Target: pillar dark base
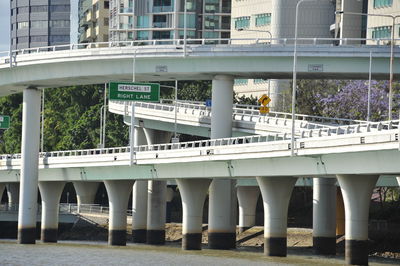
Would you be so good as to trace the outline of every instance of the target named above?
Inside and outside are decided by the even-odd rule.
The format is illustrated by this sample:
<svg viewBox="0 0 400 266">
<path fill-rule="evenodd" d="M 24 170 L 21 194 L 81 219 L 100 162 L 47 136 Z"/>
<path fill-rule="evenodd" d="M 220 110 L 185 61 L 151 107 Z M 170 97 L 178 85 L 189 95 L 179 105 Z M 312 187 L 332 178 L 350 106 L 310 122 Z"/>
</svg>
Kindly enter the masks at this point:
<svg viewBox="0 0 400 266">
<path fill-rule="evenodd" d="M 208 233 L 208 245 L 210 249 L 223 249 L 221 250 L 235 249 L 236 247 L 236 233 Z"/>
<path fill-rule="evenodd" d="M 313 237 L 313 246 L 314 252 L 315 254 L 324 255 L 335 255 L 336 253 L 336 237 Z"/>
<path fill-rule="evenodd" d="M 146 243 L 146 239 L 147 231 L 146 229 L 133 229 L 132 232 L 132 239 L 133 243 Z"/>
<path fill-rule="evenodd" d="M 346 263 L 352 265 L 368 265 L 368 241 L 366 240 L 346 240 L 345 243 L 345 253 Z"/>
<path fill-rule="evenodd" d="M 202 233 L 191 233 L 187 234 L 184 234 L 182 240 L 182 249 L 185 250 L 201 250 L 202 248 Z"/>
<path fill-rule="evenodd" d="M 147 230 L 146 242 L 147 244 L 156 245 L 164 245 L 165 243 L 165 230 Z"/>
<path fill-rule="evenodd" d="M 242 233 L 246 231 L 252 227 L 239 227 L 239 233 Z"/>
<path fill-rule="evenodd" d="M 287 238 L 285 237 L 273 237 L 269 238 L 264 238 L 264 254 L 268 256 L 286 257 L 287 255 Z"/>
<path fill-rule="evenodd" d="M 19 228 L 18 231 L 18 238 L 17 243 L 20 244 L 35 244 L 36 242 L 36 228 L 34 227 L 30 228 Z"/>
<path fill-rule="evenodd" d="M 56 243 L 57 241 L 58 229 L 42 229 L 41 232 L 41 238 L 42 242 L 51 243 Z"/>
<path fill-rule="evenodd" d="M 117 246 L 126 246 L 126 230 L 109 230 L 108 240 L 108 244 L 110 245 Z"/>
</svg>

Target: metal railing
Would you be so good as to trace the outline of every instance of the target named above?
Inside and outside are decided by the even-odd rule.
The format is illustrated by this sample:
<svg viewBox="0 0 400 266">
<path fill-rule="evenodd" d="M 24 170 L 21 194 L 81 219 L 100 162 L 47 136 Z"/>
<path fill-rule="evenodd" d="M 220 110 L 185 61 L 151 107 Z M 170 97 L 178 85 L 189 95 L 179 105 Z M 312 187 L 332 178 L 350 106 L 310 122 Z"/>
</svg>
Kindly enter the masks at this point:
<svg viewBox="0 0 400 266">
<path fill-rule="evenodd" d="M 65 50 L 90 49 L 93 49 L 101 47 L 116 47 L 151 46 L 164 45 L 168 40 L 168 44 L 173 45 L 180 46 L 185 43 L 183 39 L 157 39 L 153 40 L 145 40 L 123 41 L 99 42 L 70 44 L 19 49 L 11 51 L 13 55 L 29 54 L 34 53 L 40 53 Z M 257 44 L 264 45 L 268 42 L 268 46 L 280 46 L 293 45 L 294 41 L 294 38 L 232 38 L 215 38 L 211 39 L 187 39 L 187 45 L 214 45 L 218 44 L 231 45 L 246 45 Z M 336 46 L 340 43 L 341 45 L 358 47 L 366 45 L 362 43 L 368 43 L 372 48 L 383 47 L 388 48 L 387 43 L 391 41 L 390 38 L 380 39 L 352 38 L 345 38 L 341 39 L 337 38 L 297 38 L 298 46 L 314 46 L 319 45 L 332 46 Z M 9 51 L 0 51 L 0 57 L 10 57 Z M 395 39 L 396 46 L 400 39 Z M 0 60 L 0 63 L 4 63 L 4 60 Z"/>
</svg>

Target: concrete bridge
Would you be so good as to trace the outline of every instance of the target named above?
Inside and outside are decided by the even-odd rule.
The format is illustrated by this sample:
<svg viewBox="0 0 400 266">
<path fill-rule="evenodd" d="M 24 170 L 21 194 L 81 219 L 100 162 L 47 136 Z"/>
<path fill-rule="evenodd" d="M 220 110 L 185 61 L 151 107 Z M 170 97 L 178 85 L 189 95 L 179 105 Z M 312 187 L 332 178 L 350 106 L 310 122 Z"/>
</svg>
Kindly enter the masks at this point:
<svg viewBox="0 0 400 266">
<path fill-rule="evenodd" d="M 234 212 L 236 205 L 235 184 L 233 180 L 237 178 L 256 178 L 264 201 L 264 219 L 265 255 L 286 257 L 287 208 L 291 192 L 298 177 L 305 176 L 315 177 L 314 188 L 314 248 L 318 254 L 335 254 L 335 214 L 336 176 L 343 194 L 346 213 L 346 261 L 351 264 L 367 264 L 368 212 L 371 193 L 380 175 L 399 175 L 399 132 L 398 121 L 389 121 L 386 127 L 380 126 L 376 130 L 359 125 L 344 131 L 323 126 L 318 134 L 298 134 L 291 136 L 285 133 L 237 138 L 232 138 L 232 91 L 234 78 L 287 78 L 291 76 L 293 45 L 235 44 L 231 40 L 228 44 L 214 45 L 196 44 L 184 46 L 179 42 L 166 45 L 136 46 L 134 42 L 125 46 L 99 48 L 59 50 L 66 47 L 53 47 L 37 48 L 35 54 L 30 51 L 14 51 L 10 68 L 6 57 L 0 59 L 0 95 L 24 91 L 22 142 L 22 155 L 3 156 L 0 167 L 1 181 L 20 181 L 18 243 L 34 243 L 37 188 L 38 184 L 42 197 L 42 241 L 57 242 L 58 204 L 64 184 L 68 181 L 80 182 L 85 192 L 80 193 L 84 199 L 94 185 L 93 181 L 104 181 L 109 197 L 110 212 L 109 243 L 115 245 L 126 245 L 126 208 L 129 195 L 134 184 L 134 207 L 138 209 L 133 218 L 137 240 L 142 242 L 146 233 L 146 243 L 163 244 L 165 213 L 166 179 L 175 179 L 180 189 L 183 205 L 183 249 L 201 249 L 201 215 L 206 194 L 209 189 L 209 247 L 219 249 L 234 248 L 236 223 Z M 136 79 L 149 81 L 175 79 L 212 79 L 212 106 L 210 140 L 197 142 L 167 144 L 172 134 L 148 128 L 136 128 L 138 137 L 134 163 L 131 167 L 127 148 L 81 151 L 68 151 L 43 154 L 38 159 L 39 143 L 40 93 L 37 88 L 96 83 L 119 79 L 129 80 L 132 74 L 134 60 Z M 349 46 L 315 45 L 316 38 L 311 45 L 299 45 L 299 78 L 362 78 L 367 76 L 370 49 L 374 54 L 374 78 L 385 78 L 388 74 L 389 47 L 383 46 Z M 243 200 L 242 206 L 249 206 L 254 199 L 255 191 L 239 191 L 239 201 Z M 308 67 L 317 64 L 322 66 L 322 72 L 315 73 Z M 295 138 L 295 146 L 291 145 L 291 137 Z M 347 134 L 329 134 L 333 132 L 344 132 Z M 293 148 L 296 156 L 291 156 Z M 396 70 L 400 69 L 396 61 Z"/>
</svg>

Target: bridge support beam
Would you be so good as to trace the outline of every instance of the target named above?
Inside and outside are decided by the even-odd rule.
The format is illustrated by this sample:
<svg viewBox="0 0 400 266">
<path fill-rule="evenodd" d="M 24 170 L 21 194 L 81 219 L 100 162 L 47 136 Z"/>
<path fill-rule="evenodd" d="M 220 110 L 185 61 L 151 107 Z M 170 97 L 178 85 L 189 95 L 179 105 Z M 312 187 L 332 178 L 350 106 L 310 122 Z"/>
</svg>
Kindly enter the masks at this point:
<svg viewBox="0 0 400 266">
<path fill-rule="evenodd" d="M 202 240 L 202 227 L 203 209 L 204 203 L 210 183 L 211 183 L 211 179 L 176 179 L 177 184 L 178 184 L 182 200 L 183 218 L 183 226 L 182 233 L 183 237 L 182 242 L 182 250 L 201 250 Z"/>
<path fill-rule="evenodd" d="M 134 182 L 134 180 L 105 180 L 104 183 L 107 191 L 109 202 L 109 227 L 108 244 L 116 246 L 125 246 L 126 244 L 127 214 L 127 210 L 129 198 Z"/>
<path fill-rule="evenodd" d="M 341 187 L 345 208 L 345 256 L 347 264 L 356 265 L 368 265 L 368 224 L 369 208 L 372 191 L 375 186 L 379 176 L 377 175 L 337 175 L 337 178 Z"/>
<path fill-rule="evenodd" d="M 19 202 L 19 194 L 20 184 L 18 183 L 9 183 L 6 185 L 8 200 L 8 208 L 11 210 L 16 210 L 18 206 Z"/>
<path fill-rule="evenodd" d="M 274 256 L 285 257 L 287 254 L 287 219 L 288 207 L 291 194 L 296 182 L 297 178 L 291 177 L 257 177 L 257 180 L 260 187 L 264 205 L 264 254 L 268 256 Z"/>
<path fill-rule="evenodd" d="M 330 255 L 336 255 L 336 178 L 314 178 L 313 181 L 313 246 L 315 254 Z"/>
<path fill-rule="evenodd" d="M 78 214 L 80 211 L 80 206 L 83 204 L 93 204 L 95 199 L 95 198 L 100 182 L 96 182 L 78 181 L 74 181 L 73 184 L 76 192 L 78 209 Z"/>
<path fill-rule="evenodd" d="M 166 181 L 149 181 L 148 185 L 148 189 L 147 226 L 147 230 L 146 243 L 154 245 L 163 245 L 165 242 L 165 233 L 166 211 L 166 195 L 167 185 Z"/>
<path fill-rule="evenodd" d="M 36 236 L 37 195 L 38 193 L 38 162 L 40 126 L 41 92 L 36 88 L 26 88 L 23 92 L 23 103 L 22 126 L 21 165 L 20 190 L 18 220 L 18 238 L 17 242 L 21 244 L 34 244 Z"/>
<path fill-rule="evenodd" d="M 58 229 L 59 217 L 59 204 L 62 192 L 66 182 L 45 181 L 47 182 L 39 182 L 39 187 L 41 195 L 42 203 L 41 228 L 41 240 L 44 242 L 57 242 Z"/>
<path fill-rule="evenodd" d="M 237 194 L 239 205 L 239 232 L 241 233 L 254 226 L 255 225 L 256 209 L 258 199 L 260 195 L 260 190 L 258 186 L 241 186 L 237 188 Z"/>
<path fill-rule="evenodd" d="M 132 201 L 132 241 L 135 243 L 146 243 L 147 218 L 147 209 L 148 187 L 148 181 L 137 180 L 133 186 Z"/>
<path fill-rule="evenodd" d="M 209 212 L 208 235 L 208 240 L 209 248 L 214 249 L 231 249 L 236 247 L 236 207 L 237 201 L 235 187 L 235 181 L 228 179 L 214 179 L 210 185 L 209 198 Z M 232 124 L 233 84 L 233 77 L 225 75 L 216 75 L 212 81 L 212 105 L 211 128 L 211 139 L 230 137 L 232 136 Z"/>
</svg>

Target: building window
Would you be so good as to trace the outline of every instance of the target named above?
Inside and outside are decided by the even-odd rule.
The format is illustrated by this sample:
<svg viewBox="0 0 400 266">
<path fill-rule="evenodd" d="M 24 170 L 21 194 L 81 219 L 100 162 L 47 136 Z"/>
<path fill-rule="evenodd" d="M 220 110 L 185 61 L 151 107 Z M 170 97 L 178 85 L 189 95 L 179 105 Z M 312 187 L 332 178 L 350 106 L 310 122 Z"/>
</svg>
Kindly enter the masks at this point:
<svg viewBox="0 0 400 266">
<path fill-rule="evenodd" d="M 376 27 L 372 29 L 372 38 L 375 39 L 390 39 L 391 37 L 391 26 L 385 26 L 381 27 Z"/>
<path fill-rule="evenodd" d="M 234 81 L 234 85 L 247 85 L 248 83 L 248 79 L 235 79 Z"/>
<path fill-rule="evenodd" d="M 219 29 L 219 16 L 213 15 L 207 15 L 205 16 L 204 27 L 206 29 Z"/>
<path fill-rule="evenodd" d="M 17 29 L 25 29 L 29 28 L 29 22 L 25 21 L 27 22 L 18 22 L 17 25 Z"/>
<path fill-rule="evenodd" d="M 44 36 L 31 36 L 30 39 L 31 42 L 47 42 L 48 38 L 46 35 Z"/>
<path fill-rule="evenodd" d="M 197 32 L 188 30 L 186 31 L 187 37 L 188 38 L 195 38 L 195 33 Z M 182 39 L 184 38 L 184 31 L 179 31 L 179 38 Z"/>
<path fill-rule="evenodd" d="M 250 25 L 250 18 L 249 16 L 245 16 L 243 17 L 239 17 L 234 19 L 235 21 L 235 29 L 244 28 L 248 28 Z"/>
<path fill-rule="evenodd" d="M 149 28 L 149 17 L 147 16 L 137 16 L 137 28 Z"/>
<path fill-rule="evenodd" d="M 267 82 L 267 80 L 263 79 L 255 79 L 253 80 L 254 84 L 261 84 Z"/>
<path fill-rule="evenodd" d="M 28 43 L 29 37 L 25 36 L 26 37 L 17 37 L 17 42 L 18 44 L 23 43 Z"/>
<path fill-rule="evenodd" d="M 271 13 L 266 13 L 262 14 L 259 14 L 255 15 L 255 26 L 259 26 L 270 25 L 271 23 Z"/>
<path fill-rule="evenodd" d="M 50 27 L 55 28 L 69 28 L 70 26 L 70 21 L 68 20 L 52 20 L 54 21 L 50 21 Z"/>
<path fill-rule="evenodd" d="M 69 36 L 65 35 L 52 35 L 54 36 L 50 36 L 50 41 L 53 42 L 69 42 Z"/>
<path fill-rule="evenodd" d="M 153 39 L 171 39 L 172 34 L 171 33 L 170 31 L 153 31 Z"/>
<path fill-rule="evenodd" d="M 21 7 L 17 8 L 17 14 L 20 14 L 29 13 L 29 7 Z"/>
<path fill-rule="evenodd" d="M 109 1 L 104 1 L 104 7 L 105 9 L 109 9 Z"/>
<path fill-rule="evenodd" d="M 70 6 L 68 5 L 53 5 L 50 7 L 50 11 L 53 12 L 70 12 Z"/>
<path fill-rule="evenodd" d="M 40 6 L 31 6 L 30 8 L 31 12 L 35 13 L 38 12 L 47 12 L 48 10 L 48 6 L 43 6 L 44 5 Z"/>
<path fill-rule="evenodd" d="M 47 28 L 48 26 L 48 21 L 31 21 L 31 28 Z"/>
<path fill-rule="evenodd" d="M 214 39 L 219 38 L 219 32 L 217 31 L 207 31 L 203 32 L 203 38 L 205 38 L 210 39 L 208 38 Z"/>
<path fill-rule="evenodd" d="M 187 24 L 187 28 L 196 28 L 196 15 L 194 14 L 187 14 L 186 22 Z M 181 14 L 179 16 L 179 28 L 184 28 L 184 16 L 185 15 Z"/>
<path fill-rule="evenodd" d="M 137 31 L 137 39 L 140 40 L 147 40 L 148 38 L 149 32 L 147 31 Z"/>
<path fill-rule="evenodd" d="M 378 8 L 391 7 L 392 5 L 393 0 L 374 0 L 373 5 L 374 8 Z"/>
</svg>

